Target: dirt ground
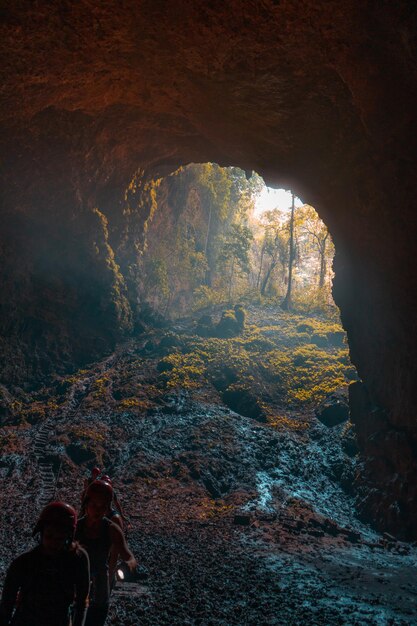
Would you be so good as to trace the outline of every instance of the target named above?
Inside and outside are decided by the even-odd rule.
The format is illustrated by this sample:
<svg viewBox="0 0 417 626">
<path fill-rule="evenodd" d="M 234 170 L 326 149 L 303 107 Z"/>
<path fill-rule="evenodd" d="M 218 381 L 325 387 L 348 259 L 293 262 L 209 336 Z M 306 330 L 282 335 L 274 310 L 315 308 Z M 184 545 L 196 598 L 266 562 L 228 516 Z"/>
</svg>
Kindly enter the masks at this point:
<svg viewBox="0 0 417 626">
<path fill-rule="evenodd" d="M 416 547 L 377 533 L 355 517 L 354 496 L 349 487 L 356 470 L 356 458 L 346 455 L 342 445 L 343 424 L 329 428 L 316 419 L 312 409 L 301 417 L 307 428 L 281 428 L 240 415 L 227 408 L 210 389 L 156 389 L 155 359 L 135 359 L 146 339 L 120 346 L 119 351 L 68 380 L 62 381 L 30 398 L 32 420 L 3 426 L 0 437 L 7 437 L 0 464 L 1 493 L 0 570 L 2 578 L 12 557 L 33 545 L 30 533 L 40 507 L 52 497 L 78 503 L 83 479 L 94 464 L 102 465 L 112 477 L 129 521 L 128 540 L 140 564 L 147 568 L 147 578 L 137 583 L 119 583 L 113 595 L 108 623 L 124 626 L 214 625 L 345 624 L 404 625 L 417 624 Z M 126 385 L 141 385 L 140 405 L 130 407 L 124 399 Z M 33 417 L 33 407 L 46 402 L 51 410 Z M 123 405 L 116 408 L 114 397 Z"/>
</svg>

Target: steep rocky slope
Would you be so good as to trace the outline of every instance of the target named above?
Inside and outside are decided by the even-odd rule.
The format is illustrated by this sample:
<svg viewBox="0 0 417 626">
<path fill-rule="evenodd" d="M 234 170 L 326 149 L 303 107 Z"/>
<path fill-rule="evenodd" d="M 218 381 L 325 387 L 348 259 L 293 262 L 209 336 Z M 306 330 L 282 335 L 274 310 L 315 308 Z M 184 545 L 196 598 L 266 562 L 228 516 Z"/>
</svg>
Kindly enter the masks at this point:
<svg viewBox="0 0 417 626">
<path fill-rule="evenodd" d="M 314 415 L 314 403 L 289 406 L 285 395 L 266 396 L 267 417 L 260 421 L 235 412 L 226 407 L 214 386 L 197 378 L 186 362 L 165 373 L 158 364 L 174 355 L 186 357 L 185 342 L 195 340 L 189 320 L 166 332 L 151 332 L 140 340 L 127 342 L 108 358 L 92 364 L 72 376 L 58 377 L 53 386 L 28 394 L 20 390 L 19 399 L 10 400 L 9 424 L 0 430 L 0 444 L 2 448 L 0 504 L 3 513 L 0 528 L 0 567 L 2 575 L 12 556 L 31 545 L 30 532 L 39 509 L 50 497 L 60 497 L 77 505 L 84 477 L 97 462 L 110 473 L 129 521 L 129 542 L 149 575 L 143 582 L 118 584 L 113 597 L 109 622 L 120 626 L 190 624 L 286 624 L 407 625 L 417 621 L 417 602 L 414 587 L 415 547 L 377 533 L 356 518 L 352 489 L 358 465 L 352 438 L 347 435 L 347 425 L 326 426 Z M 306 333 L 289 335 L 288 317 L 271 310 L 256 318 L 270 345 L 276 344 L 281 352 L 295 353 L 306 346 Z M 316 353 L 326 352 L 337 363 L 341 348 L 324 344 L 324 333 Z M 179 387 L 170 384 L 181 373 L 190 383 Z M 317 370 L 326 378 L 317 363 L 309 362 L 312 378 Z M 246 332 L 247 344 L 254 348 L 250 327 Z M 345 396 L 345 389 L 338 389 L 340 403 Z M 330 375 L 338 386 L 338 374 Z M 353 376 L 348 366 L 341 371 Z M 225 345 L 241 341 L 223 340 Z"/>
<path fill-rule="evenodd" d="M 125 300 L 126 279 L 115 265 L 103 215 L 123 215 L 126 188 L 139 169 L 148 181 L 190 162 L 212 161 L 258 171 L 269 181 L 291 188 L 316 207 L 330 228 L 337 248 L 335 293 L 349 338 L 352 359 L 367 387 L 355 405 L 359 442 L 368 470 L 362 508 L 393 527 L 409 529 L 416 512 L 416 341 L 415 218 L 416 108 L 416 7 L 406 0 L 395 2 L 265 0 L 162 3 L 149 0 L 55 2 L 21 0 L 1 4 L 1 212 L 3 228 L 0 246 L 3 294 L 0 312 L 2 379 L 7 384 L 36 379 L 111 351 L 117 339 L 131 328 L 131 304 Z M 143 224 L 149 207 L 142 203 L 138 209 L 138 223 Z M 391 490 L 382 501 L 377 494 L 389 482 Z"/>
</svg>

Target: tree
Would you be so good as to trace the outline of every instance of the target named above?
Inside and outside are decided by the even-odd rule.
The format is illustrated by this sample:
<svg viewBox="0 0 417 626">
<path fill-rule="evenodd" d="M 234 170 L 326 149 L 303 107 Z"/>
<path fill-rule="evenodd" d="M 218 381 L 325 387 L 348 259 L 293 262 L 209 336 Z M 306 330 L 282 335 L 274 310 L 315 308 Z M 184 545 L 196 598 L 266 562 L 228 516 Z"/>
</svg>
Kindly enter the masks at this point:
<svg viewBox="0 0 417 626">
<path fill-rule="evenodd" d="M 287 237 L 284 226 L 284 218 L 282 212 L 278 209 L 273 209 L 264 213 L 262 220 L 262 226 L 264 230 L 261 252 L 260 264 L 257 282 L 257 286 L 260 290 L 261 295 L 265 295 L 273 273 L 278 264 L 285 265 L 287 261 Z M 265 272 L 261 281 L 264 259 L 265 261 Z"/>
<path fill-rule="evenodd" d="M 161 183 L 157 196 L 158 207 L 148 225 L 147 239 L 149 244 L 143 255 L 142 264 L 143 272 L 139 279 L 143 288 L 153 300 L 152 304 L 160 309 L 185 312 L 192 303 L 194 293 L 200 292 L 203 286 L 209 294 L 215 290 L 216 298 L 225 299 L 231 296 L 234 286 L 242 284 L 244 274 L 248 272 L 249 256 L 252 234 L 247 225 L 247 216 L 254 203 L 253 197 L 259 177 L 247 180 L 244 172 L 237 168 L 222 168 L 215 164 L 207 163 L 200 165 L 194 164 L 180 169 Z M 165 283 L 161 272 L 155 276 L 155 268 L 166 268 Z M 160 263 L 149 263 L 150 258 Z M 150 283 L 155 286 L 149 291 Z"/>
<path fill-rule="evenodd" d="M 224 240 L 221 256 L 221 260 L 225 265 L 229 265 L 230 276 L 229 281 L 228 296 L 230 301 L 232 294 L 233 282 L 236 266 L 244 273 L 248 274 L 250 270 L 249 252 L 253 238 L 252 231 L 244 224 L 238 222 L 231 225 L 230 229 Z"/>
<path fill-rule="evenodd" d="M 295 204 L 295 197 L 293 192 L 292 194 L 292 201 L 290 223 L 289 255 L 288 268 L 288 277 L 287 292 L 285 297 L 280 306 L 285 310 L 290 311 L 292 307 L 292 278 L 294 261 L 295 257 L 294 236 L 294 226 Z"/>
<path fill-rule="evenodd" d="M 334 252 L 332 243 L 329 232 L 326 226 L 319 217 L 317 213 L 311 205 L 305 205 L 300 209 L 301 221 L 301 232 L 309 238 L 311 247 L 315 250 L 319 258 L 318 285 L 319 289 L 324 288 L 329 257 L 332 257 Z"/>
</svg>

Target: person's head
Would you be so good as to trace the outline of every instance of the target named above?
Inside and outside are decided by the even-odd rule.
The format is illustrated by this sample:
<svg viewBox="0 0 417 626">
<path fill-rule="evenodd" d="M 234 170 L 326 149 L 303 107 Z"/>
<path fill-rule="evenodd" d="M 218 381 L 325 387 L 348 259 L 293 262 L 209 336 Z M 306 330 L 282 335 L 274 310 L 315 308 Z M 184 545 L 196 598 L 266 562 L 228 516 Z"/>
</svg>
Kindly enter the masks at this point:
<svg viewBox="0 0 417 626">
<path fill-rule="evenodd" d="M 58 501 L 49 504 L 42 510 L 36 525 L 33 531 L 33 536 L 40 532 L 41 543 L 42 547 L 46 553 L 53 555 L 58 553 L 72 545 L 77 519 L 77 514 L 74 508 L 66 503 Z"/>
<path fill-rule="evenodd" d="M 109 482 L 102 480 L 96 480 L 89 485 L 85 494 L 84 505 L 87 516 L 91 521 L 98 521 L 110 511 L 113 495 L 113 488 Z"/>
<path fill-rule="evenodd" d="M 98 479 L 98 478 L 101 473 L 101 471 L 99 467 L 94 467 L 91 472 L 91 479 L 94 480 Z"/>
</svg>

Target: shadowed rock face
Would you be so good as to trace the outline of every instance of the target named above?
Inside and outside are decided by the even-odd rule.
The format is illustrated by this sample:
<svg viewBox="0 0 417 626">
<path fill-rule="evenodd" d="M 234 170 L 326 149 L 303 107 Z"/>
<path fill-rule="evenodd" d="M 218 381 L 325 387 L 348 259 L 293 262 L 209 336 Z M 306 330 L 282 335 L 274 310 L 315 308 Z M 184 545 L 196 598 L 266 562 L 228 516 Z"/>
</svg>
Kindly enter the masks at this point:
<svg viewBox="0 0 417 626">
<path fill-rule="evenodd" d="M 258 171 L 269 183 L 292 188 L 317 209 L 330 228 L 337 247 L 335 294 L 349 338 L 352 359 L 368 389 L 357 389 L 353 410 L 365 463 L 361 509 L 380 526 L 410 536 L 416 533 L 410 524 L 417 507 L 416 336 L 416 127 L 416 50 L 417 10 L 410 1 L 359 3 L 354 0 L 321 1 L 272 0 L 173 2 L 150 0 L 46 2 L 23 1 L 2 3 L 0 29 L 2 104 L 0 114 L 2 221 L 0 248 L 3 295 L 0 307 L 2 378 L 7 383 L 32 380 L 103 353 L 131 326 L 131 307 L 127 299 L 126 276 L 121 273 L 112 253 L 123 244 L 125 189 L 139 169 L 142 183 L 190 162 L 212 161 Z M 143 224 L 151 203 L 143 200 L 134 207 L 136 224 Z"/>
</svg>

